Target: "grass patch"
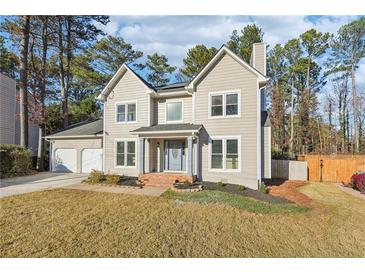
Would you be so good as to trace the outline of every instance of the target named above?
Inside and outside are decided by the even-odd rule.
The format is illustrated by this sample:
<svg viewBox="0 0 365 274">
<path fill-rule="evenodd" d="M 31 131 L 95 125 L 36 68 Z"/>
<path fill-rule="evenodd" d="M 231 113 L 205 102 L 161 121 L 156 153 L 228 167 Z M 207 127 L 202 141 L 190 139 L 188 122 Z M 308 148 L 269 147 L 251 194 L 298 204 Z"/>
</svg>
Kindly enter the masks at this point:
<svg viewBox="0 0 365 274">
<path fill-rule="evenodd" d="M 168 190 L 162 194 L 161 197 L 178 200 L 186 202 L 205 203 L 220 203 L 234 207 L 243 210 L 256 213 L 299 213 L 308 211 L 308 208 L 303 206 L 299 206 L 295 204 L 273 204 L 256 200 L 252 198 L 246 197 L 240 195 L 228 193 L 216 190 L 205 190 L 201 192 L 191 192 L 181 193 L 175 192 L 171 190 Z"/>
<path fill-rule="evenodd" d="M 273 214 L 256 214 L 247 212 L 222 203 L 178 203 L 174 200 L 164 198 L 63 189 L 57 189 L 14 196 L 0 199 L 0 257 L 225 257 L 365 257 L 365 210 L 364 201 L 341 191 L 335 185 L 312 183 L 299 189 L 313 200 L 313 208 L 304 214 L 290 214 L 286 212 Z"/>
</svg>

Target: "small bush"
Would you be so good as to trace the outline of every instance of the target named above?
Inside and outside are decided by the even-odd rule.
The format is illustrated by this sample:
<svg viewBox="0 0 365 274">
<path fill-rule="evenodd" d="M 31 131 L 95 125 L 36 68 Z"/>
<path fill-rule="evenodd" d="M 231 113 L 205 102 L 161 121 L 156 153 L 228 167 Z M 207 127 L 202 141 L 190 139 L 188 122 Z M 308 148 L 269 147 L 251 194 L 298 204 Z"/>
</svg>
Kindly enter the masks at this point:
<svg viewBox="0 0 365 274">
<path fill-rule="evenodd" d="M 351 180 L 353 189 L 357 190 L 364 194 L 365 194 L 365 173 L 356 173 L 352 175 Z"/>
<path fill-rule="evenodd" d="M 246 190 L 246 187 L 242 185 L 239 185 L 237 188 L 238 191 L 243 192 Z"/>
<path fill-rule="evenodd" d="M 28 175 L 33 173 L 32 168 L 32 154 L 30 150 L 18 145 L 2 144 L 0 147 L 0 177 L 3 178 L 8 177 Z"/>
<path fill-rule="evenodd" d="M 271 152 L 272 159 L 277 160 L 295 160 L 295 157 L 290 155 L 289 152 L 278 150 L 272 150 L 272 154 Z"/>
<path fill-rule="evenodd" d="M 111 174 L 107 174 L 109 175 L 105 175 L 105 182 L 106 184 L 115 185 L 119 183 L 121 179 L 121 176 L 119 175 Z"/>
<path fill-rule="evenodd" d="M 269 191 L 265 185 L 265 184 L 262 183 L 259 188 L 259 192 L 267 194 Z"/>
<path fill-rule="evenodd" d="M 104 179 L 105 181 L 105 177 L 103 173 L 103 172 L 98 171 L 96 170 L 92 170 L 89 175 L 89 182 L 94 184 L 103 183 Z"/>
<path fill-rule="evenodd" d="M 217 183 L 218 187 L 222 187 L 226 186 L 226 184 L 220 181 Z"/>
</svg>

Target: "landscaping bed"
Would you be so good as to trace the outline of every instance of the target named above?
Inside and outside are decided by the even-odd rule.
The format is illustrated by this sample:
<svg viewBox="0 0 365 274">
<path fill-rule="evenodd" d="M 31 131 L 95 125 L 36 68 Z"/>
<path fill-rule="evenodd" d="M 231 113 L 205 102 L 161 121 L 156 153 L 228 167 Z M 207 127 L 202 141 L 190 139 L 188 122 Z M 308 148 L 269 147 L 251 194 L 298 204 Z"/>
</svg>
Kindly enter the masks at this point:
<svg viewBox="0 0 365 274">
<path fill-rule="evenodd" d="M 253 198 L 260 201 L 271 203 L 281 203 L 283 204 L 292 202 L 282 197 L 279 197 L 275 196 L 245 187 L 241 185 L 219 183 L 207 182 L 202 182 L 203 188 L 203 189 L 208 190 L 222 191 L 223 192 L 239 195 Z"/>
<path fill-rule="evenodd" d="M 311 200 L 308 196 L 300 192 L 299 192 L 298 188 L 306 185 L 307 183 L 303 181 L 291 181 L 289 180 L 279 185 L 273 185 L 268 187 L 269 191 L 271 195 L 283 198 L 296 203 L 299 204 L 306 205 L 310 204 Z"/>
<path fill-rule="evenodd" d="M 137 177 L 126 176 L 111 174 L 105 174 L 101 172 L 97 171 L 92 171 L 87 179 L 83 180 L 82 183 L 86 183 L 95 185 L 106 186 L 120 187 L 133 188 L 142 188 L 143 186 L 142 184 L 138 183 Z"/>
</svg>

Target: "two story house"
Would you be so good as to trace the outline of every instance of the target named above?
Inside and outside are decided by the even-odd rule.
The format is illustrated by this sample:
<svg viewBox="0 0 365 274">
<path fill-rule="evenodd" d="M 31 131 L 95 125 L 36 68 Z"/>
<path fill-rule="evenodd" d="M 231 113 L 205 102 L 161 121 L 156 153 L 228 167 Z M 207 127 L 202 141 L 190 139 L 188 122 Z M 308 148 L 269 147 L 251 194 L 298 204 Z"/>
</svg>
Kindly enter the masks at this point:
<svg viewBox="0 0 365 274">
<path fill-rule="evenodd" d="M 224 45 L 197 76 L 189 82 L 170 84 L 162 86 L 153 86 L 145 81 L 126 64 L 119 69 L 98 97 L 103 104 L 103 119 L 88 122 L 73 126 L 63 131 L 46 137 L 51 143 L 52 171 L 88 172 L 92 169 L 99 169 L 105 172 L 137 177 L 146 184 L 171 184 L 174 180 L 187 181 L 198 180 L 233 183 L 257 189 L 262 179 L 271 177 L 271 127 L 265 106 L 265 86 L 268 81 L 266 74 L 266 43 L 253 44 L 251 63 L 247 63 Z"/>
</svg>

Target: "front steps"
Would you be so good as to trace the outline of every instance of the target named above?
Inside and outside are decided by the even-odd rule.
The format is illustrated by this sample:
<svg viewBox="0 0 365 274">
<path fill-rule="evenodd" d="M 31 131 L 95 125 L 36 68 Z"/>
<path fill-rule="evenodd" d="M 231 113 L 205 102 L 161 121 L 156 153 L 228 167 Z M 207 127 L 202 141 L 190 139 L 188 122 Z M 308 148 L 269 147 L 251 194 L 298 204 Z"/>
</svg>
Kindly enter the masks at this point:
<svg viewBox="0 0 365 274">
<path fill-rule="evenodd" d="M 170 187 L 174 184 L 176 180 L 180 182 L 186 182 L 184 181 L 193 182 L 195 181 L 195 176 L 191 176 L 181 173 L 175 173 L 159 172 L 157 173 L 148 173 L 140 175 L 139 175 L 138 179 L 144 186 L 159 187 Z"/>
</svg>

